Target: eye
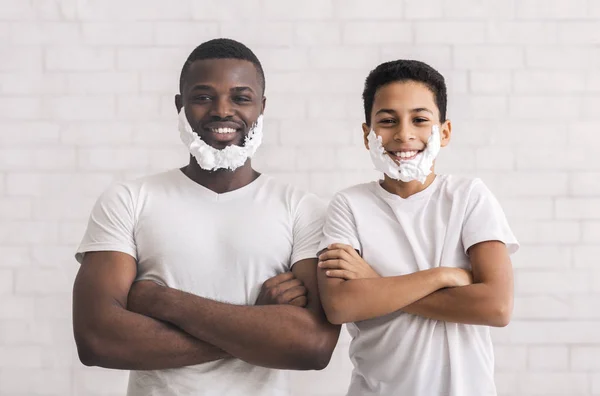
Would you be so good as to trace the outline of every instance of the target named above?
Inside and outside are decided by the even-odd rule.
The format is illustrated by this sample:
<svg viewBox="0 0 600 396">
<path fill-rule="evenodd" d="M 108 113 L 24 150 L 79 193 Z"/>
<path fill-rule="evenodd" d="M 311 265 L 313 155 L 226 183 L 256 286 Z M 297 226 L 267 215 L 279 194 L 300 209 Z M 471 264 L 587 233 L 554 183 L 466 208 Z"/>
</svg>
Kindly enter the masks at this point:
<svg viewBox="0 0 600 396">
<path fill-rule="evenodd" d="M 393 119 L 383 119 L 378 122 L 381 124 L 391 124 L 395 123 L 395 120 Z"/>
<path fill-rule="evenodd" d="M 416 123 L 421 123 L 428 122 L 429 120 L 425 118 L 417 117 L 419 118 L 415 118 L 414 121 Z"/>
<path fill-rule="evenodd" d="M 203 102 L 210 101 L 212 98 L 208 95 L 202 94 L 204 95 L 198 95 L 193 97 L 193 101 L 198 102 Z"/>
<path fill-rule="evenodd" d="M 246 96 L 236 96 L 233 98 L 235 102 L 245 103 L 253 101 L 252 100 L 250 97 Z"/>
</svg>

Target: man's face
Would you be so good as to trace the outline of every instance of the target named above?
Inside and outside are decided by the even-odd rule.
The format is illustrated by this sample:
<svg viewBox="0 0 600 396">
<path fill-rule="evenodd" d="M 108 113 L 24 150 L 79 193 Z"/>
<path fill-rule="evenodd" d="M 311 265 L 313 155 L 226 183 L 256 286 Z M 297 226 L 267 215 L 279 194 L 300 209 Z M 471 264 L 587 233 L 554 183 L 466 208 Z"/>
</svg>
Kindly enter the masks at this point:
<svg viewBox="0 0 600 396">
<path fill-rule="evenodd" d="M 194 131 L 199 135 L 204 142 L 216 149 L 222 149 L 230 145 L 243 145 L 245 137 L 264 109 L 265 102 L 256 67 L 249 61 L 234 59 L 208 59 L 194 62 L 187 72 L 181 95 L 176 97 L 177 111 L 184 105 L 187 118 Z"/>
<path fill-rule="evenodd" d="M 440 124 L 439 117 L 439 111 L 433 93 L 422 83 L 411 81 L 390 83 L 379 88 L 375 94 L 371 117 L 371 127 L 363 123 L 363 131 L 365 135 L 365 144 L 368 149 L 367 136 L 372 128 L 382 139 L 382 144 L 389 156 L 398 164 L 413 159 L 426 148 L 428 139 L 432 132 L 433 125 Z M 446 121 L 440 126 L 441 142 L 442 147 L 449 143 L 451 129 L 450 122 Z"/>
</svg>

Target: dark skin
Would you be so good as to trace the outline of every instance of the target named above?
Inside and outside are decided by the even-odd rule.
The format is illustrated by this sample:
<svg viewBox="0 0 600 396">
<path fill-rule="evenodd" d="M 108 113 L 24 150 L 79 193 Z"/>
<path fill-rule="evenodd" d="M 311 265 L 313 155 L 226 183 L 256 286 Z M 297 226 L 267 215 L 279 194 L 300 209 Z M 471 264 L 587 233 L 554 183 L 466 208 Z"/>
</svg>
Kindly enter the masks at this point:
<svg viewBox="0 0 600 396">
<path fill-rule="evenodd" d="M 255 306 L 238 306 L 221 303 L 146 281 L 136 282 L 136 263 L 132 256 L 117 252 L 95 252 L 86 254 L 74 285 L 74 331 L 80 358 L 84 364 L 118 369 L 141 370 L 176 368 L 232 357 L 262 366 L 287 369 L 322 369 L 328 364 L 339 334 L 339 327 L 327 322 L 319 300 L 316 281 L 316 259 L 302 260 L 294 264 L 291 272 L 278 275 L 264 282 Z M 186 116 L 192 127 L 207 144 L 219 149 L 231 144 L 241 144 L 252 125 L 263 111 L 266 103 L 256 68 L 251 62 L 229 59 L 196 61 L 189 69 L 181 95 L 174 97 L 178 112 L 185 105 Z M 234 171 L 225 170 L 207 171 L 201 169 L 194 158 L 190 156 L 190 163 L 181 170 L 192 180 L 218 193 L 232 191 L 253 182 L 260 175 L 251 166 L 250 160 Z M 218 137 L 210 128 L 235 127 L 237 133 Z"/>
</svg>

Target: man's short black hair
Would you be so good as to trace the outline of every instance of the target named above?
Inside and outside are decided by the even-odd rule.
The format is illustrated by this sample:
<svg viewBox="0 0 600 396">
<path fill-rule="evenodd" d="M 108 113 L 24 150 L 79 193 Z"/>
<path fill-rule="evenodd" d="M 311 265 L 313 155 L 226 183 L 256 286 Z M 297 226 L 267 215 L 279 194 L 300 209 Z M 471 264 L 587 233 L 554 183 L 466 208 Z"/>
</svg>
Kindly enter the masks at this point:
<svg viewBox="0 0 600 396">
<path fill-rule="evenodd" d="M 188 71 L 193 62 L 200 60 L 213 59 L 239 59 L 248 61 L 254 64 L 257 70 L 259 78 L 259 82 L 264 94 L 265 86 L 265 78 L 262 66 L 255 54 L 245 45 L 235 40 L 224 38 L 218 38 L 203 43 L 196 47 L 191 53 L 183 66 L 180 77 L 180 93 L 182 93 L 185 79 Z"/>
<path fill-rule="evenodd" d="M 440 122 L 446 121 L 447 95 L 447 90 L 444 78 L 441 74 L 430 66 L 422 62 L 414 60 L 396 60 L 381 64 L 371 71 L 365 82 L 363 94 L 363 98 L 366 124 L 371 126 L 371 115 L 376 91 L 384 85 L 394 82 L 398 82 L 413 81 L 422 83 L 433 93 L 440 115 Z"/>
</svg>

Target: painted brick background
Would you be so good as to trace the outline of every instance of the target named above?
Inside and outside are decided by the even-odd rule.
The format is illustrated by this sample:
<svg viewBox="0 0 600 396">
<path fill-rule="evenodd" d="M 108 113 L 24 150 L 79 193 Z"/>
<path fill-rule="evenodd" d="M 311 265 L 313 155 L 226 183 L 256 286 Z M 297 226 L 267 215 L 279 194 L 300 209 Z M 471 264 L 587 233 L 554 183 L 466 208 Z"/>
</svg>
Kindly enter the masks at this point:
<svg viewBox="0 0 600 396">
<path fill-rule="evenodd" d="M 360 95 L 366 73 L 382 61 L 405 57 L 427 61 L 446 76 L 449 87 L 449 114 L 454 126 L 453 141 L 438 160 L 438 171 L 480 176 L 496 192 L 523 247 L 515 259 L 516 291 L 514 319 L 507 328 L 494 329 L 499 394 L 505 396 L 569 396 L 600 395 L 600 131 L 600 0 L 135 0 L 0 0 L 0 395 L 113 396 L 125 394 L 126 373 L 82 366 L 76 357 L 71 327 L 71 288 L 78 266 L 71 255 L 82 235 L 93 201 L 113 181 L 148 174 L 184 164 L 188 158 L 178 139 L 173 96 L 177 91 L 180 68 L 189 52 L 200 42 L 219 36 L 235 38 L 251 46 L 263 63 L 267 78 L 266 140 L 255 161 L 256 168 L 326 197 L 346 186 L 375 177 L 361 142 L 362 105 Z M 344 395 L 351 369 L 345 334 L 330 366 L 322 373 L 294 373 L 295 395 Z"/>
</svg>

